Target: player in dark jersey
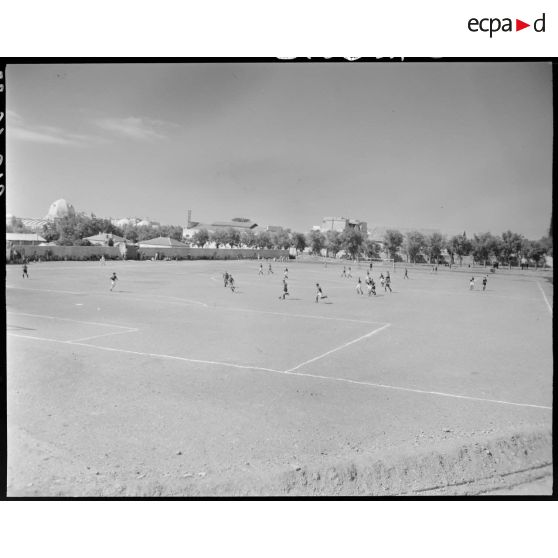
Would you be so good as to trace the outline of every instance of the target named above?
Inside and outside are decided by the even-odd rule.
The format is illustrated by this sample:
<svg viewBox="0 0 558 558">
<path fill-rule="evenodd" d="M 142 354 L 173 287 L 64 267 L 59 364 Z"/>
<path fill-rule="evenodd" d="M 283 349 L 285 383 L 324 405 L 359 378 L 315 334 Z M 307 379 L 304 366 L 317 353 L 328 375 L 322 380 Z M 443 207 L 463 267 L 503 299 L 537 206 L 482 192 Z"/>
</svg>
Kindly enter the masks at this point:
<svg viewBox="0 0 558 558">
<path fill-rule="evenodd" d="M 285 300 L 285 297 L 289 295 L 287 282 L 284 278 L 283 281 L 283 293 L 279 298 L 283 300 Z"/>
<path fill-rule="evenodd" d="M 25 277 L 29 278 L 28 271 L 28 267 L 26 263 L 23 264 L 22 273 L 22 278 L 26 278 Z"/>
<path fill-rule="evenodd" d="M 112 275 L 110 278 L 111 282 L 111 286 L 110 291 L 114 291 L 113 290 L 116 285 L 116 281 L 119 279 L 114 271 Z"/>
<path fill-rule="evenodd" d="M 317 288 L 315 302 L 318 303 L 320 299 L 328 298 L 327 297 L 327 295 L 324 295 L 321 287 L 318 282 L 317 284 L 316 282 L 316 290 Z"/>
<path fill-rule="evenodd" d="M 376 296 L 375 283 L 373 279 L 371 277 L 370 280 L 368 283 L 368 295 L 369 297 L 371 293 L 372 294 L 375 296 Z"/>
</svg>

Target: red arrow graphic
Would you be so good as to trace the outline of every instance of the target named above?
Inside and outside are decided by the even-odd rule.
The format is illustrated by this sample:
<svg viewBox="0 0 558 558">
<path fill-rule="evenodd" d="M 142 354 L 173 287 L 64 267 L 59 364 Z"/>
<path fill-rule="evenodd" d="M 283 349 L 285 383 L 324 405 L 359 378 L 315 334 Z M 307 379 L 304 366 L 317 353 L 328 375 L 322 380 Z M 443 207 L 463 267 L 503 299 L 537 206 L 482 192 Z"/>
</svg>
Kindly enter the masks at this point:
<svg viewBox="0 0 558 558">
<path fill-rule="evenodd" d="M 516 19 L 516 31 L 519 31 L 526 28 L 530 26 L 530 24 L 524 22 L 518 19 Z"/>
</svg>

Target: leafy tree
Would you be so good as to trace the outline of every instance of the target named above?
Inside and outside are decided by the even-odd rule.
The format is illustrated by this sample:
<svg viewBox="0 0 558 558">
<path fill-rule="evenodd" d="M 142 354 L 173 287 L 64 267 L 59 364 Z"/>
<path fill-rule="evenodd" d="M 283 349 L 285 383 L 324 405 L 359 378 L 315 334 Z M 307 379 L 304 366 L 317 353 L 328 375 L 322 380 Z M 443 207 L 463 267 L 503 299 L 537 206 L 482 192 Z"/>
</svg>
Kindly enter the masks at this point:
<svg viewBox="0 0 558 558">
<path fill-rule="evenodd" d="M 395 259 L 398 251 L 403 243 L 404 236 L 399 230 L 390 229 L 386 231 L 384 237 L 384 241 L 385 247 L 389 255 L 393 259 Z"/>
<path fill-rule="evenodd" d="M 133 243 L 136 243 L 138 240 L 138 234 L 137 229 L 134 225 L 128 224 L 122 230 L 124 238 Z"/>
<path fill-rule="evenodd" d="M 362 234 L 359 229 L 353 228 L 347 228 L 341 233 L 340 237 L 342 248 L 352 256 L 350 257 L 356 258 L 359 254 L 362 248 L 364 242 L 364 238 Z"/>
<path fill-rule="evenodd" d="M 143 225 L 136 228 L 138 237 L 137 235 L 138 242 L 151 239 L 156 238 L 160 236 L 160 232 L 159 228 L 156 228 L 151 225 Z"/>
<path fill-rule="evenodd" d="M 232 248 L 233 248 L 240 245 L 241 241 L 241 236 L 239 231 L 234 229 L 231 227 L 225 231 L 226 233 L 226 238 L 227 242 L 226 243 Z"/>
<path fill-rule="evenodd" d="M 249 248 L 255 247 L 256 245 L 256 236 L 252 230 L 246 230 L 248 231 L 243 231 L 241 234 L 241 244 Z"/>
<path fill-rule="evenodd" d="M 196 246 L 202 248 L 209 242 L 210 236 L 208 232 L 204 227 L 195 232 L 192 238 L 192 243 Z"/>
<path fill-rule="evenodd" d="M 325 235 L 326 237 L 326 248 L 328 252 L 331 256 L 335 257 L 337 253 L 341 250 L 342 246 L 341 237 L 340 239 L 341 234 L 337 231 L 333 230 L 328 230 Z"/>
<path fill-rule="evenodd" d="M 542 238 L 538 241 L 544 249 L 546 254 L 550 256 L 553 256 L 553 243 L 552 234 L 551 236 L 547 236 Z"/>
<path fill-rule="evenodd" d="M 55 222 L 49 222 L 43 225 L 43 230 L 42 235 L 47 242 L 56 242 L 60 236 L 60 232 L 56 226 Z"/>
<path fill-rule="evenodd" d="M 366 239 L 363 244 L 363 250 L 366 257 L 372 259 L 380 257 L 380 244 L 377 242 L 370 239 Z"/>
<path fill-rule="evenodd" d="M 406 234 L 405 245 L 405 249 L 408 257 L 412 263 L 416 263 L 416 257 L 427 247 L 425 236 L 418 231 L 412 231 Z"/>
<path fill-rule="evenodd" d="M 482 263 L 486 266 L 497 242 L 494 236 L 489 232 L 485 232 L 487 233 L 475 234 L 471 242 L 471 250 L 475 261 Z"/>
<path fill-rule="evenodd" d="M 540 241 L 527 241 L 528 243 L 525 254 L 527 258 L 533 261 L 537 267 L 544 262 L 544 257 L 547 252 L 545 245 Z"/>
<path fill-rule="evenodd" d="M 274 245 L 277 249 L 288 249 L 291 244 L 291 239 L 289 234 L 286 230 L 282 230 L 277 232 L 273 235 L 273 239 Z"/>
<path fill-rule="evenodd" d="M 435 232 L 425 237 L 426 244 L 426 248 L 429 258 L 429 262 L 431 263 L 435 262 L 438 263 L 444 247 L 445 241 L 443 235 L 437 232 Z"/>
<path fill-rule="evenodd" d="M 506 263 L 511 267 L 512 256 L 516 256 L 520 254 L 521 250 L 522 243 L 523 237 L 520 235 L 509 230 L 502 234 L 502 254 Z"/>
<path fill-rule="evenodd" d="M 182 241 L 183 231 L 183 227 L 175 225 L 167 225 L 159 228 L 158 231 L 158 236 L 171 238 L 178 241 Z"/>
<path fill-rule="evenodd" d="M 217 230 L 211 233 L 210 236 L 210 240 L 215 243 L 216 248 L 218 248 L 227 244 L 228 242 L 228 236 L 226 230 L 221 229 L 217 229 Z"/>
<path fill-rule="evenodd" d="M 303 252 L 307 245 L 306 238 L 306 236 L 302 233 L 297 232 L 293 233 L 292 238 L 293 245 L 297 252 Z"/>
<path fill-rule="evenodd" d="M 273 247 L 273 241 L 271 235 L 268 231 L 262 231 L 257 235 L 256 240 L 256 246 L 260 248 L 268 249 Z"/>
<path fill-rule="evenodd" d="M 319 255 L 321 251 L 325 245 L 325 236 L 321 231 L 317 230 L 313 230 L 308 233 L 308 244 L 311 248 L 313 253 Z"/>
<path fill-rule="evenodd" d="M 471 251 L 472 248 L 471 243 L 466 236 L 464 232 L 463 235 L 456 235 L 451 238 L 448 243 L 448 250 L 451 254 L 453 260 L 453 255 L 457 255 L 459 260 L 459 264 L 462 265 L 463 256 L 468 255 Z"/>
</svg>

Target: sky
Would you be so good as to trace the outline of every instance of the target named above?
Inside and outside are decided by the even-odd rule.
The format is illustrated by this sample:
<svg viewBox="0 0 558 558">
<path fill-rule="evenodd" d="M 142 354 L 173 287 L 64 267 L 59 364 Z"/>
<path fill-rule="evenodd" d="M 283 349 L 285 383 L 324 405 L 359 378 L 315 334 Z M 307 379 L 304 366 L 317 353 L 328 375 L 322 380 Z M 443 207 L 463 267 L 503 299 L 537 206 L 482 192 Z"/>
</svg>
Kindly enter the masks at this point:
<svg viewBox="0 0 558 558">
<path fill-rule="evenodd" d="M 63 197 L 79 211 L 109 218 L 142 217 L 168 224 L 185 225 L 189 208 L 195 221 L 207 222 L 245 216 L 262 225 L 279 225 L 304 232 L 321 223 L 323 216 L 341 216 L 367 221 L 369 230 L 377 226 L 437 229 L 446 234 L 515 231 L 535 240 L 549 232 L 552 196 L 552 71 L 550 63 L 350 63 L 278 63 L 74 64 L 8 65 L 6 72 L 7 113 L 6 124 L 6 211 L 19 217 L 44 218 L 52 201 Z"/>
</svg>

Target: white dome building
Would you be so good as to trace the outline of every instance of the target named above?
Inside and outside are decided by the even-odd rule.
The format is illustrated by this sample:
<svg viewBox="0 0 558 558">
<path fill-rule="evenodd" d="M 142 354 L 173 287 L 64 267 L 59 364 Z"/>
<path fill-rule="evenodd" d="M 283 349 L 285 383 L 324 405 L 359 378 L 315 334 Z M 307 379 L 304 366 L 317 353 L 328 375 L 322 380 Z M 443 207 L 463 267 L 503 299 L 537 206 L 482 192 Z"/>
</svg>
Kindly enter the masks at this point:
<svg viewBox="0 0 558 558">
<path fill-rule="evenodd" d="M 53 220 L 63 218 L 68 216 L 72 217 L 75 216 L 75 210 L 72 204 L 63 199 L 59 199 L 52 203 L 46 216 L 45 219 L 49 220 Z"/>
</svg>

